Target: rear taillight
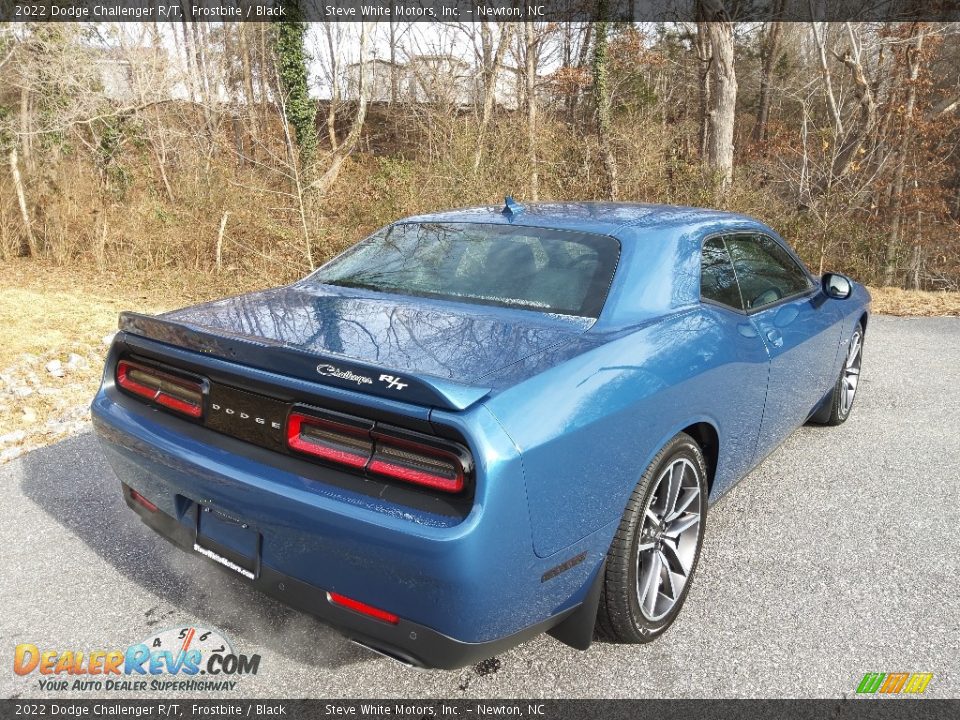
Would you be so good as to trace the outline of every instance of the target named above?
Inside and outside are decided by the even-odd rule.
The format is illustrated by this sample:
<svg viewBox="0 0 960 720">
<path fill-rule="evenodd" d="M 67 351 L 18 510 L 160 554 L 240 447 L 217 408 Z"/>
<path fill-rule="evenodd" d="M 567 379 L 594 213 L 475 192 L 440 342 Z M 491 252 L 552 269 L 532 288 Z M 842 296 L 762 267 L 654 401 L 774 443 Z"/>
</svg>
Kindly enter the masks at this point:
<svg viewBox="0 0 960 720">
<path fill-rule="evenodd" d="M 374 454 L 368 466 L 368 471 L 375 474 L 451 493 L 457 493 L 463 490 L 465 480 L 463 462 L 457 454 L 432 446 L 377 433 L 377 440 Z"/>
<path fill-rule="evenodd" d="M 203 385 L 199 382 L 174 376 L 146 365 L 125 360 L 120 360 L 117 365 L 116 376 L 117 385 L 130 393 L 154 402 L 178 413 L 195 418 L 201 417 L 203 412 Z"/>
<path fill-rule="evenodd" d="M 355 468 L 364 468 L 372 455 L 373 443 L 370 437 L 370 428 L 303 414 L 298 412 L 291 412 L 288 419 L 287 428 L 288 445 L 293 449 L 325 460 Z"/>
<path fill-rule="evenodd" d="M 289 448 L 334 464 L 365 471 L 369 475 L 388 478 L 449 493 L 458 493 L 464 490 L 470 462 L 468 452 L 454 444 L 400 429 L 387 429 L 360 421 L 330 413 L 315 415 L 294 411 L 289 414 L 287 425 L 287 440 Z"/>
</svg>

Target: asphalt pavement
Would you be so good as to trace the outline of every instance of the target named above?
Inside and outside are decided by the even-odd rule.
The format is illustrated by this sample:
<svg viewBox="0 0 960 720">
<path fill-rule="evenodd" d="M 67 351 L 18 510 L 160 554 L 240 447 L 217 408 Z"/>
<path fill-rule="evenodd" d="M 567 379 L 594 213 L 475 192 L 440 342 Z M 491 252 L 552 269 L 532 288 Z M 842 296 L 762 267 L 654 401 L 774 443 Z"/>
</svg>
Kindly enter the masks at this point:
<svg viewBox="0 0 960 720">
<path fill-rule="evenodd" d="M 0 697 L 143 697 L 144 693 L 41 691 L 36 673 L 22 678 L 12 673 L 13 647 L 22 642 L 60 651 L 124 648 L 165 628 L 195 626 L 221 629 L 239 652 L 262 655 L 258 675 L 245 677 L 227 697 L 850 697 L 865 672 L 933 672 L 928 697 L 960 697 L 960 318 L 908 319 L 874 317 L 868 327 L 861 389 L 850 421 L 838 428 L 802 427 L 710 511 L 700 567 L 682 614 L 667 635 L 644 647 L 597 643 L 582 654 L 544 635 L 481 665 L 452 672 L 413 670 L 357 647 L 309 616 L 284 607 L 202 560 L 177 550 L 145 528 L 121 500 L 118 484 L 89 431 L 0 466 L 0 545 L 2 552 L 0 599 Z"/>
</svg>

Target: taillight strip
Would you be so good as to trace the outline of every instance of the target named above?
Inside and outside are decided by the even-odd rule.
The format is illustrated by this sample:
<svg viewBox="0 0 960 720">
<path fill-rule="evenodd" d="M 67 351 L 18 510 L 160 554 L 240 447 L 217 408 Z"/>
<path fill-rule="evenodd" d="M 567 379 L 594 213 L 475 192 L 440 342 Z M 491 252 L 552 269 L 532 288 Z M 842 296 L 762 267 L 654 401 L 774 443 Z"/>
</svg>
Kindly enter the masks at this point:
<svg viewBox="0 0 960 720">
<path fill-rule="evenodd" d="M 125 360 L 120 360 L 117 365 L 116 380 L 118 386 L 138 396 L 156 403 L 174 411 L 195 418 L 201 418 L 203 411 L 203 385 L 199 382 L 194 382 L 174 376 L 146 365 Z M 158 383 L 156 387 L 146 385 L 132 378 L 133 373 L 139 373 Z M 196 395 L 197 402 L 193 403 L 170 392 L 174 387 L 189 395 Z"/>
<path fill-rule="evenodd" d="M 355 468 L 364 468 L 372 455 L 373 443 L 369 438 L 370 431 L 296 412 L 290 412 L 287 424 L 287 439 L 289 447 L 306 454 Z M 326 430 L 322 435 L 312 437 L 308 434 L 310 426 Z"/>
<path fill-rule="evenodd" d="M 462 474 L 458 474 L 455 478 L 451 479 L 444 478 L 430 473 L 403 466 L 390 463 L 380 460 L 373 460 L 368 468 L 371 472 L 404 481 L 452 493 L 460 492 L 464 485 Z"/>
<path fill-rule="evenodd" d="M 454 494 L 464 490 L 470 464 L 468 451 L 449 443 L 399 428 L 388 428 L 348 416 L 308 408 L 305 412 L 294 410 L 289 414 L 287 422 L 287 444 L 292 450 L 335 464 L 363 471 L 367 474 Z M 311 437 L 310 428 L 320 430 Z M 337 416 L 333 420 L 326 416 Z"/>
<path fill-rule="evenodd" d="M 463 490 L 465 481 L 463 462 L 456 454 L 431 446 L 393 437 L 387 434 L 376 433 L 378 440 L 373 457 L 368 467 L 369 472 L 455 494 Z"/>
</svg>

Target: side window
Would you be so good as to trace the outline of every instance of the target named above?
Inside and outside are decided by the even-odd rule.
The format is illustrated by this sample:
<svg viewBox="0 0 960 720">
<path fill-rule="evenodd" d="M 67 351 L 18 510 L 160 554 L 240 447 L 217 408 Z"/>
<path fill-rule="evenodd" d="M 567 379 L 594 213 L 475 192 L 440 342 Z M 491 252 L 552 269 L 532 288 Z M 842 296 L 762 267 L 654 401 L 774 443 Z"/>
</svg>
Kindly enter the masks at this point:
<svg viewBox="0 0 960 720">
<path fill-rule="evenodd" d="M 806 291 L 812 287 L 809 277 L 802 267 L 774 240 L 762 235 L 738 235 L 726 238 L 726 245 L 733 263 L 746 310 L 757 309 L 776 302 L 781 299 Z"/>
<path fill-rule="evenodd" d="M 715 302 L 739 310 L 743 309 L 742 302 L 733 265 L 721 238 L 712 238 L 704 242 L 702 253 L 701 278 L 701 298 Z"/>
</svg>

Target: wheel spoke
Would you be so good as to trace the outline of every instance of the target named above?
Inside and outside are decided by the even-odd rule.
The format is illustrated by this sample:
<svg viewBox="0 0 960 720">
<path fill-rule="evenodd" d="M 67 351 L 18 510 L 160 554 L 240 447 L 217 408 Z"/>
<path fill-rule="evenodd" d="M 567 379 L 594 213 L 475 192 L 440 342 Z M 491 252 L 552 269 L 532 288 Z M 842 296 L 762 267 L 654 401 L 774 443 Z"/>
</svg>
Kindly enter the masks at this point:
<svg viewBox="0 0 960 720">
<path fill-rule="evenodd" d="M 694 501 L 698 499 L 700 494 L 699 487 L 687 488 L 682 499 L 681 498 L 675 507 L 673 513 L 664 519 L 668 522 L 672 522 L 682 515 L 690 506 Z"/>
<path fill-rule="evenodd" d="M 664 533 L 664 536 L 672 538 L 678 538 L 680 534 L 697 524 L 700 520 L 699 514 L 691 514 L 674 521 Z"/>
<path fill-rule="evenodd" d="M 682 485 L 684 476 L 686 469 L 686 464 L 682 462 L 673 465 L 670 472 L 670 482 L 668 499 L 666 507 L 665 518 L 674 514 L 677 502 Z"/>
<path fill-rule="evenodd" d="M 670 566 L 662 550 L 659 554 L 659 559 L 665 570 L 666 583 L 669 587 L 669 596 L 671 600 L 676 600 L 678 596 L 678 593 Z"/>
<path fill-rule="evenodd" d="M 672 562 L 668 562 L 668 568 L 673 568 L 676 574 L 686 577 L 688 573 L 688 569 L 679 554 L 677 548 L 671 543 L 667 542 L 662 545 L 664 553 L 664 557 L 669 560 L 672 558 Z"/>
<path fill-rule="evenodd" d="M 658 553 L 651 553 L 645 573 L 644 577 L 640 584 L 639 600 L 642 607 L 646 608 L 649 614 L 653 614 L 658 589 L 660 570 L 660 558 Z"/>
<path fill-rule="evenodd" d="M 648 542 L 643 542 L 639 543 L 638 548 L 638 552 L 641 553 L 654 549 L 656 546 L 655 542 L 650 541 Z"/>
<path fill-rule="evenodd" d="M 847 364 L 848 367 L 853 366 L 859 355 L 861 343 L 860 336 L 858 333 L 854 338 L 848 351 Z"/>
<path fill-rule="evenodd" d="M 657 491 L 659 508 L 662 512 L 663 516 L 668 516 L 671 506 L 671 499 L 674 492 L 675 478 L 675 466 L 671 466 L 664 474 L 659 484 Z"/>
<path fill-rule="evenodd" d="M 648 507 L 645 512 L 645 515 L 649 522 L 655 527 L 659 527 L 661 523 L 660 519 L 657 515 L 652 509 Z"/>
</svg>

